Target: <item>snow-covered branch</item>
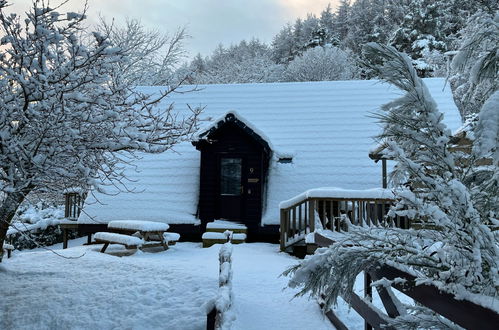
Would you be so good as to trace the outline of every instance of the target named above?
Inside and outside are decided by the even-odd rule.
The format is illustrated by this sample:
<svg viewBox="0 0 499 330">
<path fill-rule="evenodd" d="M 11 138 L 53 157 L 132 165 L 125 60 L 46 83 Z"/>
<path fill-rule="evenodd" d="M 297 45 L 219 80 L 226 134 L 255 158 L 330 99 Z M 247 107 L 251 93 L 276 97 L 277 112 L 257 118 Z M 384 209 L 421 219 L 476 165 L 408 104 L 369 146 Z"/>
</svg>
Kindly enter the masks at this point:
<svg viewBox="0 0 499 330">
<path fill-rule="evenodd" d="M 176 92 L 177 85 L 166 88 L 162 93 L 153 96 L 138 92 L 130 79 L 126 79 L 122 69 L 129 66 L 134 58 L 127 49 L 114 46 L 107 34 L 95 32 L 89 34 L 87 40 L 82 38 L 85 13 L 58 13 L 57 7 L 49 8 L 44 1 L 34 1 L 31 9 L 23 20 L 17 15 L 8 13 L 6 3 L 0 5 L 0 188 L 5 197 L 0 209 L 0 241 L 4 237 L 6 229 L 17 207 L 30 191 L 42 188 L 60 190 L 71 186 L 100 189 L 104 183 L 123 186 L 122 164 L 130 162 L 141 152 L 155 153 L 167 151 L 175 144 L 189 137 L 194 130 L 199 109 L 191 109 L 192 113 L 181 115 L 175 112 L 172 105 L 165 103 L 169 94 Z"/>
</svg>

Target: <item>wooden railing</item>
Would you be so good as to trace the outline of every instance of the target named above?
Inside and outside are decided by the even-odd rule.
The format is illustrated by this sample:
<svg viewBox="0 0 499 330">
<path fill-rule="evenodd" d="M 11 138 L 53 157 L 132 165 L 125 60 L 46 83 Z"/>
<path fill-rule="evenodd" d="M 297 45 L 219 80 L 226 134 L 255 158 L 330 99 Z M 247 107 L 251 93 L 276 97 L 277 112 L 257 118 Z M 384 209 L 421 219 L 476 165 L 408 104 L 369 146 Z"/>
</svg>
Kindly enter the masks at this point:
<svg viewBox="0 0 499 330">
<path fill-rule="evenodd" d="M 72 190 L 67 190 L 64 192 L 65 202 L 65 218 L 72 220 L 76 220 L 79 216 L 83 207 L 84 201 L 87 195 L 82 191 L 78 189 L 74 189 Z"/>
<path fill-rule="evenodd" d="M 317 230 L 316 225 L 335 231 L 347 231 L 350 224 L 359 225 L 394 226 L 406 229 L 409 225 L 406 219 L 399 217 L 389 221 L 386 215 L 390 207 L 394 202 L 393 195 L 389 190 L 383 189 L 360 191 L 333 189 L 313 189 L 280 204 L 280 246 L 282 251 L 293 245 L 304 241 L 306 235 Z"/>
<path fill-rule="evenodd" d="M 499 315 L 496 311 L 465 299 L 457 299 L 452 295 L 429 283 L 417 284 L 415 276 L 399 269 L 385 264 L 381 264 L 376 267 L 371 267 L 364 271 L 364 299 L 354 293 L 349 297 L 342 297 L 365 321 L 365 328 L 386 329 L 397 329 L 392 324 L 393 319 L 407 313 L 394 295 L 392 289 L 398 290 L 420 304 L 460 326 L 466 329 L 496 329 L 499 322 Z M 382 279 L 390 281 L 397 279 L 388 286 L 375 286 L 386 313 L 372 304 L 371 305 L 372 293 L 371 282 Z M 332 309 L 325 314 L 337 329 L 348 329 Z M 334 241 L 315 232 L 316 242 L 321 242 L 318 246 L 330 246 Z"/>
</svg>

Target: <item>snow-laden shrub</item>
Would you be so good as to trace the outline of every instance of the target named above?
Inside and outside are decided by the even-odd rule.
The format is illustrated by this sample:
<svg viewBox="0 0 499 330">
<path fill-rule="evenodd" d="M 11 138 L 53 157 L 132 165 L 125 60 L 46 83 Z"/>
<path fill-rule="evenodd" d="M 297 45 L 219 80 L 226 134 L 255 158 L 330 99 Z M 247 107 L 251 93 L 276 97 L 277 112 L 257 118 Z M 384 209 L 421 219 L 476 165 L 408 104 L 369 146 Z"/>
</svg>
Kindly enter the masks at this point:
<svg viewBox="0 0 499 330">
<path fill-rule="evenodd" d="M 19 222 L 33 224 L 37 224 L 43 229 L 48 226 L 58 222 L 64 218 L 64 211 L 63 207 L 49 204 L 43 202 L 39 202 L 35 204 L 27 203 L 22 205 L 18 210 L 14 219 L 12 220 Z"/>
<path fill-rule="evenodd" d="M 47 246 L 62 242 L 62 231 L 59 227 L 60 221 L 64 219 L 64 211 L 61 206 L 51 205 L 41 202 L 34 204 L 25 203 L 19 209 L 7 233 L 7 241 L 12 243 L 17 250 L 30 249 L 41 246 Z M 75 233 L 71 233 L 71 238 L 77 237 Z"/>
</svg>

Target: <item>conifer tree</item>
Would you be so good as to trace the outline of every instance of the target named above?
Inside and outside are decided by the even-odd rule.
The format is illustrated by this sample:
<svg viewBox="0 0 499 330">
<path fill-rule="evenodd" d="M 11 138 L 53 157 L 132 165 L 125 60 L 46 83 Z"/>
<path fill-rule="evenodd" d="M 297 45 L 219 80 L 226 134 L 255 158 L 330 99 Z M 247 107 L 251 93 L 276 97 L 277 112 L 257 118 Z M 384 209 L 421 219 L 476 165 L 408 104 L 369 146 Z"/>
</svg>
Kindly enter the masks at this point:
<svg viewBox="0 0 499 330">
<path fill-rule="evenodd" d="M 308 293 L 325 300 L 325 310 L 336 304 L 339 295 L 349 300 L 357 274 L 362 271 L 383 263 L 415 271 L 417 282 L 433 284 L 442 290 L 458 297 L 478 295 L 497 297 L 499 293 L 499 240 L 497 211 L 490 207 L 484 212 L 478 209 L 484 206 L 473 192 L 468 175 L 473 171 L 474 163 L 458 166 L 458 159 L 464 156 L 461 152 L 450 149 L 451 133 L 442 122 L 443 118 L 424 83 L 418 76 L 409 57 L 396 51 L 393 47 L 373 43 L 367 45 L 365 50 L 373 60 L 372 69 L 383 79 L 405 92 L 403 96 L 383 106 L 384 113 L 378 117 L 383 125 L 383 132 L 379 138 L 387 144 L 384 155 L 396 161 L 393 178 L 396 205 L 389 211 L 389 216 L 404 216 L 419 224 L 419 228 L 407 229 L 351 226 L 345 240 L 339 240 L 286 272 L 292 275 L 290 287 L 301 287 L 300 295 Z M 485 141 L 482 155 L 488 155 L 499 148 L 497 106 L 499 99 L 497 91 L 486 103 L 482 128 L 478 130 L 481 141 L 475 141 L 479 147 Z M 394 326 L 404 328 L 439 328 L 452 326 L 425 307 L 406 305 L 408 313 L 396 318 Z M 483 190 L 482 200 L 497 200 L 496 192 Z M 496 159 L 493 165 L 497 169 L 498 164 Z M 488 127 L 494 127 L 493 132 L 488 131 Z"/>
</svg>

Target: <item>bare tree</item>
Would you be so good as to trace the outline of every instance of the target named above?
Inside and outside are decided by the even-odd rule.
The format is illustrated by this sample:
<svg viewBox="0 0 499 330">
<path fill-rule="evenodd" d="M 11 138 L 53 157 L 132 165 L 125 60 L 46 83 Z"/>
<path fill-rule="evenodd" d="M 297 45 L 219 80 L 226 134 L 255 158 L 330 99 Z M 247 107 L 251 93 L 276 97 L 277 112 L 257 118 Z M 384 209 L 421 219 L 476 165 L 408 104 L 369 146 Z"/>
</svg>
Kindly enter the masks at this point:
<svg viewBox="0 0 499 330">
<path fill-rule="evenodd" d="M 102 190 L 104 184 L 121 184 L 123 177 L 120 164 L 133 160 L 138 152 L 159 153 L 167 150 L 176 143 L 188 137 L 192 131 L 199 110 L 195 109 L 184 117 L 174 114 L 172 105 L 160 106 L 167 95 L 175 91 L 175 87 L 168 88 L 154 97 L 141 93 L 133 87 L 132 80 L 122 76 L 123 68 L 129 66 L 134 57 L 124 49 L 112 46 L 108 35 L 96 32 L 91 35 L 92 42 L 81 42 L 82 24 L 85 18 L 86 4 L 82 13 L 58 13 L 60 5 L 50 8 L 45 0 L 34 0 L 31 8 L 22 20 L 18 15 L 7 13 L 7 1 L 0 0 L 0 194 L 0 249 L 3 244 L 8 227 L 17 209 L 29 193 L 44 188 L 62 189 L 66 186 L 75 185 L 88 189 Z"/>
<path fill-rule="evenodd" d="M 317 47 L 309 49 L 289 63 L 283 75 L 283 81 L 312 81 L 335 80 L 346 80 L 355 79 L 358 75 L 359 69 L 352 57 L 351 51 L 345 51 L 333 46 L 324 47 L 318 46 Z"/>
<path fill-rule="evenodd" d="M 97 27 L 98 31 L 108 36 L 111 43 L 119 48 L 128 55 L 129 59 L 126 63 L 122 63 L 120 67 L 123 78 L 136 85 L 167 85 L 171 83 L 173 73 L 181 61 L 186 56 L 186 52 L 184 48 L 184 41 L 189 37 L 185 28 L 179 28 L 172 34 L 164 33 L 156 29 L 146 29 L 142 24 L 140 20 L 127 18 L 125 24 L 121 26 L 106 21 L 102 16 Z"/>
</svg>

